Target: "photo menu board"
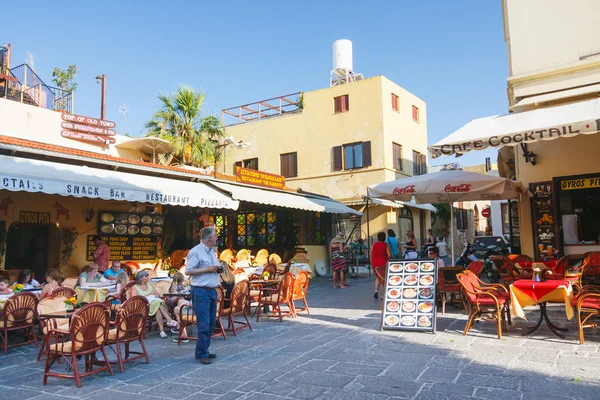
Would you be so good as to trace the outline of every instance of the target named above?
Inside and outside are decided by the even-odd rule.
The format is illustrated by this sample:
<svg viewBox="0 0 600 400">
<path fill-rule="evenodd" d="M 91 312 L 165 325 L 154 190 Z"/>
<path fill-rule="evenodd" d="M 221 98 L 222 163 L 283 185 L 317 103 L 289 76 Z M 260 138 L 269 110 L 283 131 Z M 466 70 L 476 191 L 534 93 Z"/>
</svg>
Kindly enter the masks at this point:
<svg viewBox="0 0 600 400">
<path fill-rule="evenodd" d="M 530 183 L 530 190 L 533 194 L 531 201 L 533 235 L 535 247 L 534 248 L 534 260 L 556 259 L 559 251 L 559 239 L 557 233 L 556 214 L 554 205 L 553 186 L 552 180 L 545 182 Z"/>
<path fill-rule="evenodd" d="M 429 331 L 435 334 L 436 324 L 435 290 L 437 279 L 437 262 L 432 259 L 416 259 L 410 260 L 388 261 L 384 298 L 381 329 Z"/>
<path fill-rule="evenodd" d="M 158 245 L 157 237 L 123 236 L 101 236 L 109 247 L 111 252 L 110 256 L 110 260 L 115 260 L 128 261 L 133 260 L 140 261 L 153 260 L 157 259 Z M 87 254 L 87 261 L 94 261 L 93 255 L 97 248 L 92 239 L 95 235 L 88 235 L 86 252 Z"/>
</svg>

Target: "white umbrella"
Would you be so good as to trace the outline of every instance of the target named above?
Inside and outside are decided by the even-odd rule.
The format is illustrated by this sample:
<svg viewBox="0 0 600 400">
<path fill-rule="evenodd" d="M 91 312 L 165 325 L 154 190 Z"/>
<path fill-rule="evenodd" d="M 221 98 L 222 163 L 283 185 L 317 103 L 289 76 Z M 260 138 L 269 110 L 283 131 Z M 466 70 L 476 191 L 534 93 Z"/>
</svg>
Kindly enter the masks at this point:
<svg viewBox="0 0 600 400">
<path fill-rule="evenodd" d="M 499 177 L 460 170 L 448 170 L 411 177 L 369 186 L 368 191 L 368 197 L 391 200 L 410 201 L 414 198 L 417 203 L 426 203 L 445 202 L 450 203 L 451 217 L 451 225 L 453 222 L 454 216 L 452 203 L 458 201 L 494 200 L 513 199 L 523 195 L 532 196 L 531 192 L 519 182 Z M 454 262 L 454 247 L 452 242 L 452 262 Z"/>
<path fill-rule="evenodd" d="M 152 136 L 140 138 L 135 138 L 116 145 L 116 147 L 123 148 L 138 150 L 143 152 L 148 153 L 153 155 L 153 163 L 156 163 L 155 159 L 157 154 L 164 154 L 169 153 L 173 151 L 173 147 L 167 140 Z"/>
</svg>

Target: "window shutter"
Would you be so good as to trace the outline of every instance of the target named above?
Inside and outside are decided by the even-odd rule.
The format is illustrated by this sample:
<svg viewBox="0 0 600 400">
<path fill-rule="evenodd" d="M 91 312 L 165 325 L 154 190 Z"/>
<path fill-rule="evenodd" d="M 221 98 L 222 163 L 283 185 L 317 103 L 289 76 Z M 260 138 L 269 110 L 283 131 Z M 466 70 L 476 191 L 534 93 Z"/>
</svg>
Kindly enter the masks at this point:
<svg viewBox="0 0 600 400">
<path fill-rule="evenodd" d="M 289 176 L 297 177 L 298 175 L 297 155 L 296 151 L 294 154 L 293 152 L 290 158 L 291 167 L 289 172 L 291 172 L 291 175 Z"/>
<path fill-rule="evenodd" d="M 342 95 L 342 111 L 344 112 L 349 111 L 349 97 L 348 95 L 344 95 L 343 97 Z"/>
<path fill-rule="evenodd" d="M 335 113 L 339 113 L 342 112 L 342 102 L 341 97 L 335 97 L 334 100 L 334 111 Z"/>
<path fill-rule="evenodd" d="M 333 147 L 333 153 L 332 151 L 333 161 L 333 171 L 340 171 L 343 169 L 342 164 L 342 146 L 335 146 L 337 147 Z"/>
<path fill-rule="evenodd" d="M 362 167 L 366 167 L 371 166 L 371 143 L 372 142 L 368 141 L 362 143 Z"/>
<path fill-rule="evenodd" d="M 422 174 L 426 174 L 427 172 L 427 166 L 426 161 L 427 163 L 427 158 L 425 154 L 421 154 L 421 169 L 420 173 Z"/>
</svg>

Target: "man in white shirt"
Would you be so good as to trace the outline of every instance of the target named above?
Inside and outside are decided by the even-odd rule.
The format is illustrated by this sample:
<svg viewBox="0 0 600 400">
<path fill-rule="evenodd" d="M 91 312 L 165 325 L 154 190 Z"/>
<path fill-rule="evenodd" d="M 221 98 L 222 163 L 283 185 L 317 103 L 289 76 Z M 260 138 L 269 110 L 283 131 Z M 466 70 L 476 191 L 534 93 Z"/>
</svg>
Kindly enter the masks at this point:
<svg viewBox="0 0 600 400">
<path fill-rule="evenodd" d="M 439 250 L 439 257 L 448 265 L 452 265 L 452 263 L 448 256 L 448 252 L 447 245 L 443 236 L 439 236 L 437 244 L 436 242 L 436 246 Z"/>
<path fill-rule="evenodd" d="M 195 357 L 203 364 L 211 364 L 211 359 L 217 358 L 215 354 L 209 353 L 210 340 L 216 324 L 216 313 L 217 297 L 216 288 L 219 284 L 219 273 L 222 272 L 222 267 L 213 248 L 216 244 L 217 238 L 214 227 L 206 227 L 200 230 L 200 243 L 189 251 L 186 262 L 186 275 L 191 276 L 191 293 L 194 312 L 196 316 L 198 336 L 196 344 Z"/>
</svg>

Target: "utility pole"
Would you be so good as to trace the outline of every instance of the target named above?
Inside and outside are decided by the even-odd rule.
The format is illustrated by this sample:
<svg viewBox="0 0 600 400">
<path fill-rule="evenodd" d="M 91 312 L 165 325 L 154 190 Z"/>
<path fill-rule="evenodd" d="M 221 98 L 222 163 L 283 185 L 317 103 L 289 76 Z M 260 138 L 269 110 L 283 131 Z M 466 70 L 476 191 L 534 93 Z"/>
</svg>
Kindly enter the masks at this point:
<svg viewBox="0 0 600 400">
<path fill-rule="evenodd" d="M 102 81 L 101 96 L 101 114 L 100 119 L 105 120 L 106 120 L 106 114 L 105 116 L 106 108 L 106 74 L 102 74 L 104 75 L 98 76 L 96 77 L 97 83 L 101 83 L 99 82 Z"/>
</svg>

